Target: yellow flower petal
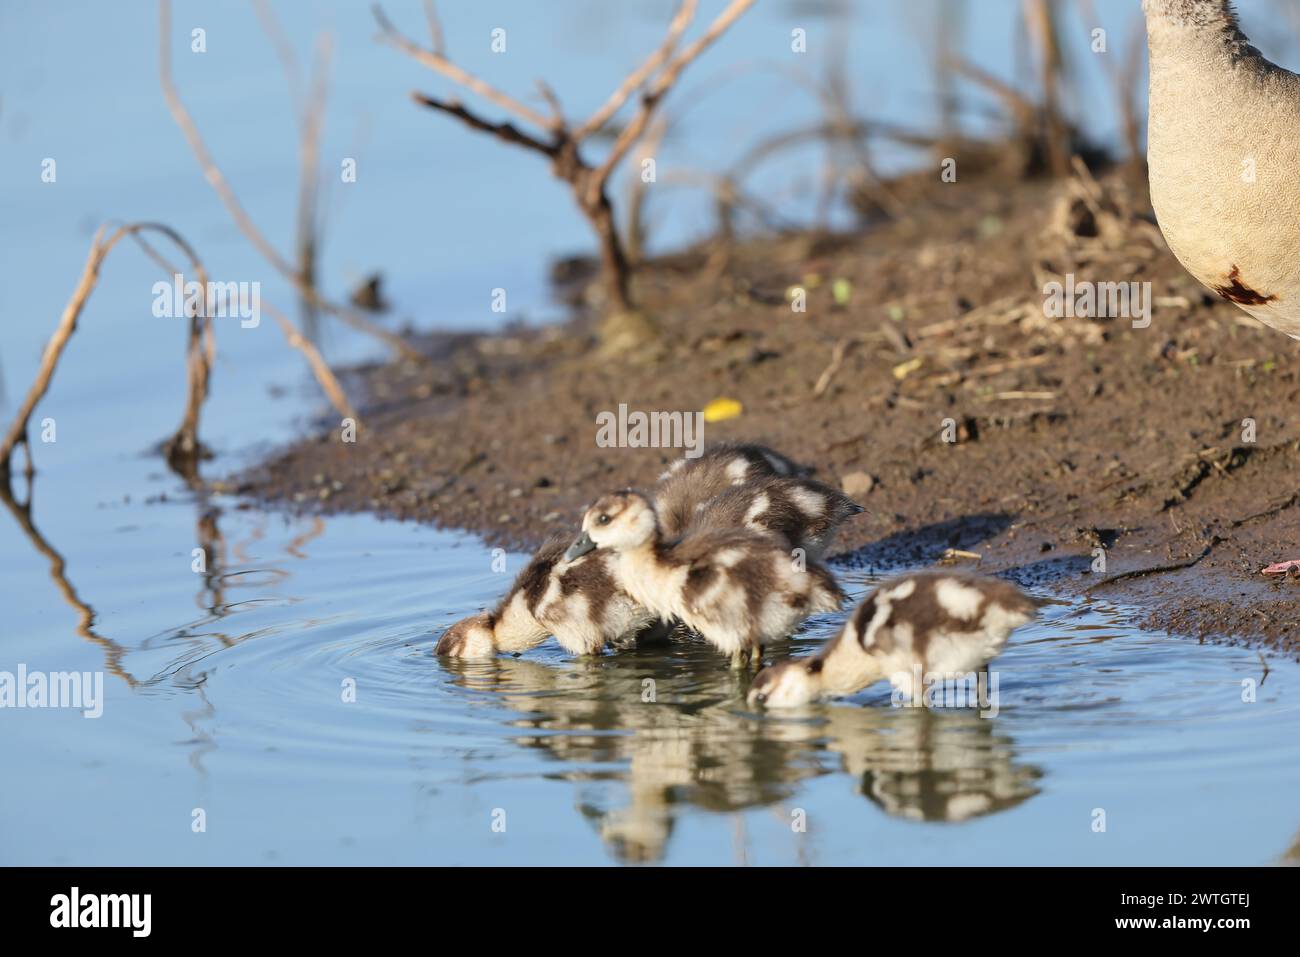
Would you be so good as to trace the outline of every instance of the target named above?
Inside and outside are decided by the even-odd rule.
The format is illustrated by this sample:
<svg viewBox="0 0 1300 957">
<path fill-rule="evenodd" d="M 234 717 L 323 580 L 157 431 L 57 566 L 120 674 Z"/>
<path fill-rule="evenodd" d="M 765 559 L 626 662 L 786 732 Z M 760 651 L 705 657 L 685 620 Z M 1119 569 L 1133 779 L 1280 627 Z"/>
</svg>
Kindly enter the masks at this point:
<svg viewBox="0 0 1300 957">
<path fill-rule="evenodd" d="M 708 423 L 720 422 L 737 417 L 743 412 L 743 406 L 739 401 L 728 398 L 718 398 L 708 402 L 703 411 L 704 421 Z"/>
<path fill-rule="evenodd" d="M 923 357 L 917 357 L 893 367 L 893 374 L 896 379 L 900 381 L 904 379 L 911 373 L 918 370 L 923 364 Z"/>
</svg>

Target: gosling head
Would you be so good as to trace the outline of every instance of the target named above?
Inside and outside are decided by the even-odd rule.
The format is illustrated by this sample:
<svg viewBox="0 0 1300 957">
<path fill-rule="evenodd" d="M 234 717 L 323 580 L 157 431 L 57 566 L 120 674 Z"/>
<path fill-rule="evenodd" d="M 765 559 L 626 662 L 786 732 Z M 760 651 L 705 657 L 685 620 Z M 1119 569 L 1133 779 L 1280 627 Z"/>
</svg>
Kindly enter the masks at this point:
<svg viewBox="0 0 1300 957">
<path fill-rule="evenodd" d="M 755 677 L 748 692 L 747 701 L 751 707 L 762 705 L 768 708 L 792 708 L 812 703 L 821 697 L 824 689 L 822 677 L 824 662 L 819 656 L 785 661 L 762 669 Z"/>
<path fill-rule="evenodd" d="M 652 505 L 645 496 L 635 491 L 627 490 L 602 496 L 585 513 L 582 522 L 582 533 L 565 554 L 565 559 L 571 561 L 598 548 L 617 550 L 634 549 L 650 544 L 657 535 L 657 519 Z"/>
<path fill-rule="evenodd" d="M 440 637 L 433 653 L 438 656 L 465 658 L 486 658 L 493 657 L 497 651 L 495 643 L 492 614 L 486 611 L 463 619 L 449 626 Z"/>
</svg>

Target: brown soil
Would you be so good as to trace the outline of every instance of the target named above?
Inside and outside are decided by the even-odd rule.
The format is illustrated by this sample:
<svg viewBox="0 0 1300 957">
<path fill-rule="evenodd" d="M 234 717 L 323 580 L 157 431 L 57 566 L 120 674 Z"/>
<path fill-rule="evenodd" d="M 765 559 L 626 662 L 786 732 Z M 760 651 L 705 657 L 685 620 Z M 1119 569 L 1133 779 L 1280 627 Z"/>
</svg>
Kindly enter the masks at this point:
<svg viewBox="0 0 1300 957">
<path fill-rule="evenodd" d="M 1067 183 L 941 185 L 918 179 L 894 185 L 913 215 L 852 237 L 796 236 L 688 252 L 647 265 L 637 276 L 636 293 L 659 330 L 657 344 L 617 357 L 603 353 L 591 319 L 500 335 L 435 337 L 425 343 L 434 361 L 355 369 L 350 387 L 363 395 L 363 430 L 355 445 L 339 442 L 338 430 L 302 442 L 227 485 L 245 494 L 324 511 L 366 510 L 478 532 L 489 545 L 531 547 L 552 530 L 574 527 L 585 503 L 612 487 L 649 485 L 676 450 L 597 448 L 596 415 L 603 410 L 698 410 L 720 396 L 742 402 L 743 414 L 705 427 L 706 440 L 758 440 L 815 465 L 824 482 L 870 475 L 871 489 L 856 496 L 869 512 L 853 520 L 839 543 L 852 562 L 879 568 L 938 560 L 949 547 L 981 555 L 980 566 L 1068 596 L 1087 592 L 1143 609 L 1143 624 L 1197 637 L 1268 644 L 1293 656 L 1300 648 L 1300 579 L 1263 577 L 1264 566 L 1300 555 L 1300 345 L 1205 292 L 1172 258 L 1144 207 L 1146 196 L 1115 173 L 1098 184 L 1086 175 Z M 1136 330 L 1128 319 L 1045 318 L 1043 285 L 1068 273 L 1096 282 L 1151 281 L 1155 303 L 1151 327 Z M 788 289 L 807 288 L 807 312 L 792 311 Z M 1106 548 L 1106 575 L 1091 571 L 1096 548 Z M 943 442 L 944 419 L 955 422 L 955 442 Z M 1255 442 L 1242 433 L 1247 418 L 1255 420 Z"/>
</svg>

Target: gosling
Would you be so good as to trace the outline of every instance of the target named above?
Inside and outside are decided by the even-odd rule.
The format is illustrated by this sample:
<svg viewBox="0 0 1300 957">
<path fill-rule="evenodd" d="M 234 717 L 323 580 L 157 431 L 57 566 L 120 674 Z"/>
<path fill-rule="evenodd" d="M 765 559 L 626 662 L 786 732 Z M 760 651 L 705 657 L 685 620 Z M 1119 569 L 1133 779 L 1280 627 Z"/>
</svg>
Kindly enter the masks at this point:
<svg viewBox="0 0 1300 957">
<path fill-rule="evenodd" d="M 832 575 L 819 563 L 796 557 L 775 537 L 742 529 L 694 531 L 673 542 L 665 542 L 654 507 L 644 495 L 630 490 L 604 495 L 589 508 L 582 519 L 582 532 L 565 555 L 570 561 L 599 549 L 617 556 L 612 568 L 616 582 L 631 598 L 665 620 L 675 616 L 724 654 L 730 655 L 733 666 L 759 663 L 763 643 L 785 637 L 811 614 L 838 610 L 845 597 Z"/>
<path fill-rule="evenodd" d="M 741 528 L 775 535 L 791 549 L 801 549 L 810 559 L 819 560 L 828 552 L 843 522 L 865 510 L 838 490 L 809 478 L 758 478 L 732 487 L 698 506 L 687 532 Z"/>
<path fill-rule="evenodd" d="M 567 536 L 554 536 L 539 549 L 495 608 L 460 620 L 446 629 L 435 646 L 435 655 L 462 658 L 490 658 L 502 652 L 519 653 L 536 647 L 552 635 L 565 650 L 576 655 L 599 655 L 607 644 L 622 646 L 633 643 L 637 634 L 655 621 L 655 617 L 616 585 L 611 568 L 612 556 L 603 552 L 570 560 L 565 557 Z"/>
<path fill-rule="evenodd" d="M 1000 653 L 1012 631 L 1034 619 L 1038 603 L 1010 584 L 999 580 L 967 574 L 926 572 L 904 576 L 881 585 L 856 609 L 839 635 L 813 656 L 787 661 L 768 667 L 755 676 L 748 694 L 748 704 L 777 708 L 799 707 L 824 697 L 851 695 L 885 678 L 906 698 L 914 700 L 922 688 L 915 686 L 917 674 L 965 675 L 982 669 Z"/>
<path fill-rule="evenodd" d="M 677 459 L 660 477 L 655 493 L 654 503 L 665 538 L 670 539 L 680 536 L 692 522 L 701 506 L 732 487 L 756 480 L 775 477 L 800 478 L 810 475 L 812 470 L 767 447 L 751 444 L 720 443 L 711 447 L 698 457 Z"/>
</svg>

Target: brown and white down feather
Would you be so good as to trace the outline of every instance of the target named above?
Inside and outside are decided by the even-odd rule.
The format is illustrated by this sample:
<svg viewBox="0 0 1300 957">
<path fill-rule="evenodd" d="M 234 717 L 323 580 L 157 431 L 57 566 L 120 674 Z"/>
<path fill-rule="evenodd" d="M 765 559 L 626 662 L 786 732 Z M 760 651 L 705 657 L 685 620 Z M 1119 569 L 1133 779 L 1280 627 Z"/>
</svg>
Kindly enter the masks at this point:
<svg viewBox="0 0 1300 957">
<path fill-rule="evenodd" d="M 603 496 L 584 514 L 582 535 L 573 547 L 611 551 L 618 558 L 612 566 L 617 583 L 636 601 L 663 618 L 677 617 L 724 654 L 753 651 L 766 642 L 785 637 L 812 614 L 837 610 L 845 597 L 831 573 L 816 561 L 794 561 L 783 543 L 766 534 L 740 529 L 692 532 L 675 541 L 664 541 L 650 500 L 639 493 L 628 491 Z"/>
<path fill-rule="evenodd" d="M 828 551 L 842 522 L 864 510 L 838 490 L 808 478 L 758 478 L 730 488 L 698 506 L 687 532 L 741 528 L 775 535 L 791 549 L 801 548 L 809 558 L 820 559 Z"/>
<path fill-rule="evenodd" d="M 815 655 L 773 665 L 756 675 L 748 696 L 751 703 L 775 707 L 796 707 L 822 697 L 853 694 L 884 678 L 909 699 L 921 689 L 914 687 L 914 673 L 960 676 L 980 669 L 1000 653 L 1012 631 L 1034 619 L 1037 603 L 1011 584 L 995 579 L 961 573 L 926 572 L 904 576 L 881 585 L 861 603 L 840 633 Z"/>
<path fill-rule="evenodd" d="M 664 538 L 670 540 L 681 535 L 694 519 L 700 506 L 731 488 L 757 479 L 806 477 L 812 470 L 793 461 L 773 450 L 760 445 L 720 443 L 709 447 L 700 457 L 678 459 L 661 475 L 654 494 L 654 504 Z"/>
<path fill-rule="evenodd" d="M 613 556 L 597 552 L 569 561 L 564 558 L 568 537 L 554 536 L 543 545 L 516 578 L 509 591 L 493 610 L 482 612 L 451 625 L 439 639 L 434 654 L 467 658 L 486 658 L 501 652 L 517 653 L 536 647 L 552 635 L 566 651 L 575 654 L 598 654 L 606 644 L 625 645 L 656 619 L 615 584 L 611 568 Z"/>
</svg>

